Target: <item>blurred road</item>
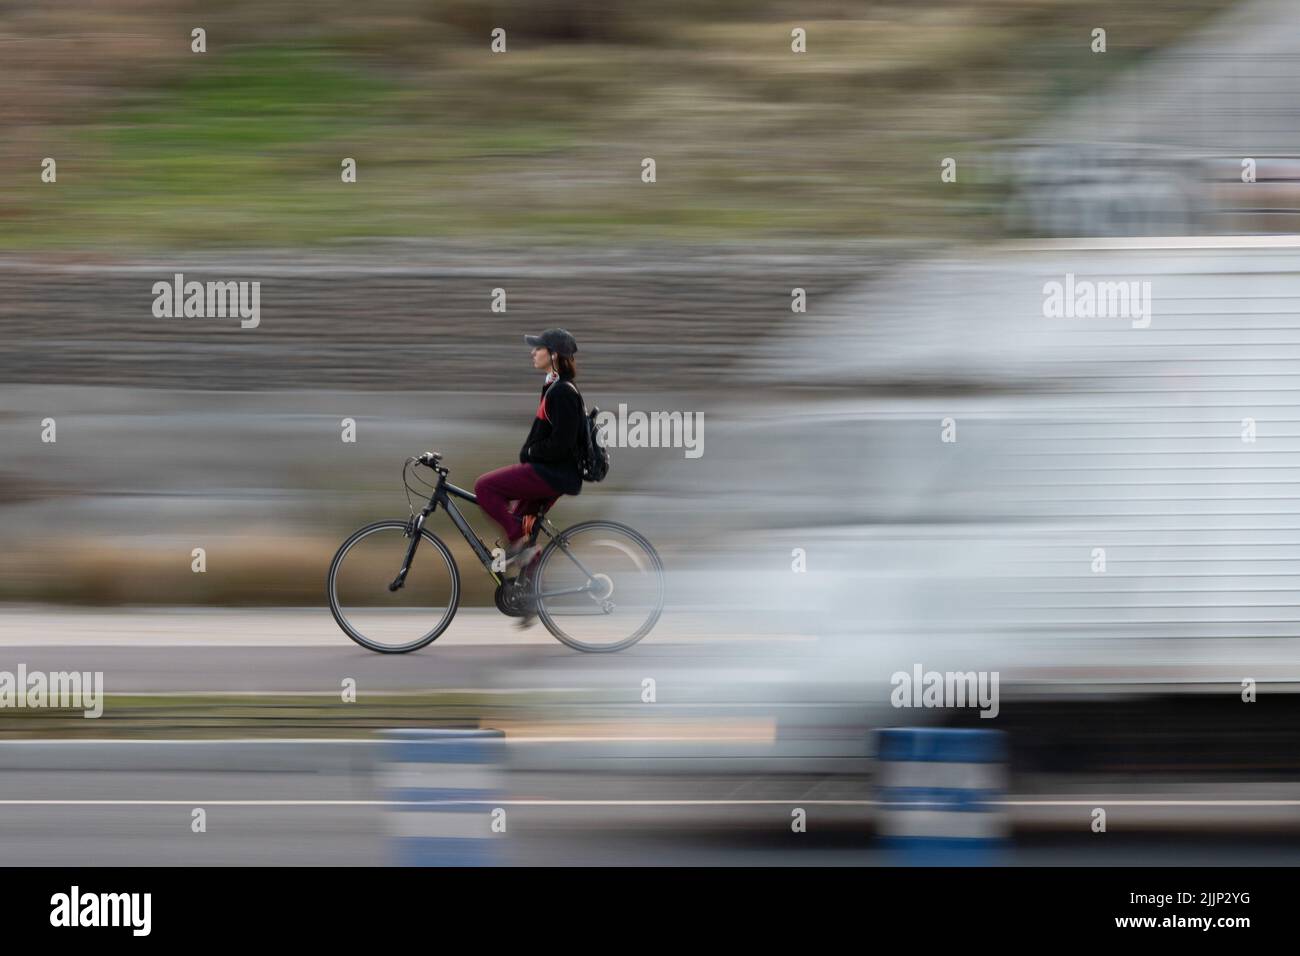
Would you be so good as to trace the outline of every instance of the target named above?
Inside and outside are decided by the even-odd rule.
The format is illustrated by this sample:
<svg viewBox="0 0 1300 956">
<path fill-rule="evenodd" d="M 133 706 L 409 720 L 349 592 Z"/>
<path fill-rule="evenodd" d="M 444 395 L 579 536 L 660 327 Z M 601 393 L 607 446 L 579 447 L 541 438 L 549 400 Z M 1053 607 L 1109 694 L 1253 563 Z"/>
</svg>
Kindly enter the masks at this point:
<svg viewBox="0 0 1300 956">
<path fill-rule="evenodd" d="M 12 669 L 21 661 L 32 671 L 103 671 L 107 693 L 148 692 L 283 692 L 338 693 L 343 677 L 357 679 L 359 691 L 459 689 L 507 690 L 521 686 L 576 686 L 597 676 L 624 672 L 629 667 L 689 666 L 707 668 L 729 661 L 743 666 L 785 648 L 806 647 L 807 639 L 795 633 L 777 637 L 740 629 L 735 614 L 667 613 L 640 645 L 616 655 L 578 653 L 560 644 L 539 623 L 524 631 L 493 609 L 461 608 L 448 632 L 424 650 L 404 655 L 381 655 L 357 646 L 339 629 L 326 609 L 107 609 L 11 608 L 0 618 L 0 665 Z"/>
<path fill-rule="evenodd" d="M 371 806 L 208 807 L 208 832 L 190 832 L 191 805 L 168 807 L 0 807 L 0 836 L 9 866 L 378 866 L 390 861 L 380 812 Z M 905 858 L 880 848 L 865 836 L 848 833 L 795 835 L 787 832 L 728 834 L 685 828 L 675 831 L 644 828 L 617 835 L 575 828 L 567 831 L 544 829 L 512 839 L 503 857 L 506 863 L 525 866 L 599 865 L 604 866 L 707 865 L 880 866 L 907 863 Z M 1118 838 L 1042 837 L 982 858 L 992 864 L 1036 866 L 1212 866 L 1247 865 L 1294 866 L 1300 863 L 1300 844 L 1268 836 L 1251 839 L 1141 834 Z"/>
<path fill-rule="evenodd" d="M 963 663 L 963 654 L 978 653 L 981 664 L 1000 670 L 1004 694 L 1021 684 L 1043 692 L 1052 686 L 1211 689 L 1217 684 L 1238 686 L 1243 674 L 1276 692 L 1300 688 L 1300 638 L 1238 638 L 1230 646 L 1202 639 L 1153 638 L 1132 640 L 1005 638 L 997 647 L 972 649 L 960 635 L 879 633 L 870 636 L 817 633 L 815 620 L 800 622 L 774 613 L 755 617 L 733 608 L 710 612 L 669 610 L 643 642 L 619 654 L 581 654 L 560 644 L 539 624 L 523 631 L 493 609 L 461 608 L 448 632 L 423 650 L 403 655 L 380 655 L 356 646 L 341 632 L 326 609 L 96 608 L 18 607 L 0 616 L 0 666 L 12 668 L 22 661 L 31 670 L 104 671 L 107 692 L 337 692 L 342 677 L 352 677 L 368 690 L 567 688 L 640 677 L 646 667 L 661 678 L 671 670 L 724 700 L 736 686 L 771 683 L 776 702 L 797 686 L 859 688 L 882 682 L 914 660 Z"/>
<path fill-rule="evenodd" d="M 327 608 L 114 608 L 22 607 L 8 606 L 0 617 L 0 646 L 149 646 L 336 647 L 357 648 L 336 624 Z M 430 647 L 539 644 L 554 645 L 558 643 L 541 624 L 520 631 L 513 620 L 490 608 L 460 607 L 450 627 Z M 754 631 L 745 629 L 729 611 L 674 613 L 669 610 L 641 644 L 678 643 L 702 640 L 753 639 Z"/>
<path fill-rule="evenodd" d="M 14 768 L 41 763 L 35 757 L 15 754 L 13 742 L 0 747 L 0 838 L 8 865 L 381 865 L 390 860 L 388 815 L 365 742 L 316 743 L 310 757 L 300 744 L 276 743 L 280 757 L 231 758 L 239 744 L 154 744 L 186 751 L 183 756 L 159 761 L 137 742 L 125 753 L 113 753 L 114 744 L 100 745 L 105 753 L 87 758 L 87 744 L 68 743 L 64 770 Z M 834 791 L 799 780 L 772 781 L 764 794 L 746 777 L 696 779 L 646 774 L 569 775 L 569 786 L 582 786 L 582 806 L 567 794 L 555 799 L 544 775 L 524 774 L 511 778 L 512 795 L 500 801 L 508 813 L 508 829 L 495 848 L 503 862 L 525 865 L 638 865 L 683 864 L 886 865 L 910 861 L 873 843 L 870 792 L 837 803 Z M 1012 845 L 985 857 L 984 862 L 1018 865 L 1296 864 L 1300 860 L 1295 799 L 1286 807 L 1234 809 L 1231 818 L 1240 823 L 1230 841 L 1206 819 L 1230 820 L 1228 812 L 1195 805 L 1148 808 L 1109 807 L 1109 832 L 1095 835 L 1088 829 L 1088 796 L 1073 807 L 1050 806 L 1059 796 L 1037 794 L 1017 799 L 1042 806 L 1011 809 L 1021 826 Z M 790 832 L 790 809 L 806 808 L 810 827 L 805 835 Z M 195 833 L 191 828 L 195 808 L 204 809 L 206 832 Z M 1041 829 L 1048 813 L 1055 823 Z M 647 807 L 646 797 L 664 802 Z"/>
</svg>

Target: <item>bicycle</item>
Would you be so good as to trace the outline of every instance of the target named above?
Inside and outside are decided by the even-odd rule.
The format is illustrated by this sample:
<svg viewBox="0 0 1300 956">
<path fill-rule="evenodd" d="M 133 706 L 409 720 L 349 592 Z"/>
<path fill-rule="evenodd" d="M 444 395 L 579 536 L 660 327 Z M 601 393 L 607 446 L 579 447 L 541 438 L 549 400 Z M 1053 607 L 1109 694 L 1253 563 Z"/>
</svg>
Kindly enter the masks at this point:
<svg viewBox="0 0 1300 956">
<path fill-rule="evenodd" d="M 601 519 L 583 521 L 559 532 L 542 510 L 537 513 L 527 547 L 536 548 L 541 534 L 550 539 L 517 576 L 506 577 L 503 551 L 490 552 L 452 499 L 478 503 L 475 494 L 450 483 L 439 453 L 430 452 L 406 459 L 401 473 L 411 517 L 375 522 L 352 533 L 337 550 L 328 572 L 327 589 L 332 616 L 347 635 L 361 646 L 380 653 L 407 653 L 429 645 L 447 630 L 459 606 L 461 595 L 460 571 L 448 546 L 425 526 L 440 505 L 496 584 L 495 605 L 506 616 L 523 617 L 534 612 L 549 632 L 563 644 L 583 652 L 612 652 L 629 648 L 650 632 L 662 613 L 665 588 L 662 562 L 649 540 L 627 525 Z M 432 485 L 413 471 L 418 466 L 432 468 L 439 477 Z M 424 489 L 432 491 L 418 515 L 411 494 L 424 495 Z M 421 541 L 433 550 L 417 564 L 416 557 Z M 424 488 L 411 488 L 407 470 Z M 425 626 L 436 615 L 432 628 Z"/>
</svg>

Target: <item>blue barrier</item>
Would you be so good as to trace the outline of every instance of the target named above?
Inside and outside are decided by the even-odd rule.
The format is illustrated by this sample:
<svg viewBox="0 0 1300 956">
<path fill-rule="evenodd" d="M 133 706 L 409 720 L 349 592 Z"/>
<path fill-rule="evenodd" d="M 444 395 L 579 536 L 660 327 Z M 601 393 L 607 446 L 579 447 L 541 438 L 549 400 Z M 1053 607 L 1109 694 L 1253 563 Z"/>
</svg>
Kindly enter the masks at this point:
<svg viewBox="0 0 1300 956">
<path fill-rule="evenodd" d="M 379 769 L 379 791 L 390 804 L 385 813 L 391 861 L 400 866 L 490 866 L 502 864 L 501 842 L 506 834 L 493 831 L 493 812 L 504 788 L 501 773 L 504 738 L 502 731 L 486 729 L 401 729 L 382 732 L 384 743 Z"/>
<path fill-rule="evenodd" d="M 898 862 L 920 865 L 995 864 L 1007 841 L 1006 812 L 995 803 L 1004 798 L 1006 787 L 1006 741 L 1003 732 L 983 729 L 893 728 L 877 732 L 878 830 L 882 845 L 897 854 Z"/>
</svg>

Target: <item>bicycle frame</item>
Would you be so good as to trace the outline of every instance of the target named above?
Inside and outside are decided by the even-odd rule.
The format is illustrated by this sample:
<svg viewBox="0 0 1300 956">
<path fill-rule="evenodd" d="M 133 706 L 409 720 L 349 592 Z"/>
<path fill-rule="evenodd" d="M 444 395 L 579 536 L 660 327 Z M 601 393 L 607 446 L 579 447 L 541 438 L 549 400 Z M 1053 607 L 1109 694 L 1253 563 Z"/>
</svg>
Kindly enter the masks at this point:
<svg viewBox="0 0 1300 956">
<path fill-rule="evenodd" d="M 447 468 L 437 467 L 438 481 L 427 503 L 419 515 L 413 517 L 406 531 L 410 541 L 400 572 L 388 588 L 391 592 L 401 588 L 410 569 L 421 537 L 420 532 L 440 504 L 487 571 L 499 587 L 504 581 L 502 575 L 493 568 L 493 556 L 452 499 L 456 497 L 477 505 L 476 495 L 449 482 Z M 540 532 L 557 541 L 567 557 L 583 572 L 587 579 L 585 586 L 544 593 L 539 597 L 550 597 L 594 591 L 595 577 L 564 545 L 564 539 L 544 515 L 537 523 L 529 542 L 534 545 Z"/>
</svg>

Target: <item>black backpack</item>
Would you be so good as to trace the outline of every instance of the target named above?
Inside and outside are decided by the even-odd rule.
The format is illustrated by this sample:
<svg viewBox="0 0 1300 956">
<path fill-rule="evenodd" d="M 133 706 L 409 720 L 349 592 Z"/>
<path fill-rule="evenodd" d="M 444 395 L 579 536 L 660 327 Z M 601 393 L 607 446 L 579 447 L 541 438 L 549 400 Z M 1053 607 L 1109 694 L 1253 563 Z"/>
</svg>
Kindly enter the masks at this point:
<svg viewBox="0 0 1300 956">
<path fill-rule="evenodd" d="M 588 482 L 600 482 L 607 476 L 610 465 L 610 456 L 608 450 L 599 442 L 599 430 L 596 420 L 600 410 L 594 406 L 588 414 L 583 401 L 584 420 L 576 451 L 576 462 L 583 481 Z M 570 380 L 569 384 L 582 401 L 581 393 Z"/>
</svg>

